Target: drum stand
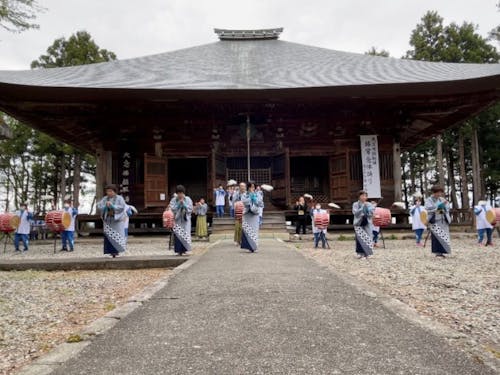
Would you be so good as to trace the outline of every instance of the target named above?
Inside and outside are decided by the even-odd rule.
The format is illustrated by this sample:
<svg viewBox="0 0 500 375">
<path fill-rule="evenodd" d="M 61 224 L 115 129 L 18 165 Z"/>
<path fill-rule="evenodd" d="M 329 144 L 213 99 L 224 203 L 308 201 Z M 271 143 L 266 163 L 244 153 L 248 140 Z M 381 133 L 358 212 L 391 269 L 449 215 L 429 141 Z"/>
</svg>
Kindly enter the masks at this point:
<svg viewBox="0 0 500 375">
<path fill-rule="evenodd" d="M 382 230 L 382 228 L 380 228 L 379 233 L 380 237 L 382 240 L 383 248 L 386 249 L 385 242 Z"/>
<path fill-rule="evenodd" d="M 173 245 L 173 239 L 174 241 L 173 235 L 173 231 L 170 231 L 169 240 L 168 246 L 168 250 L 170 251 Z"/>
<path fill-rule="evenodd" d="M 59 233 L 60 235 L 60 232 L 52 232 L 54 236 L 54 251 L 53 249 L 54 254 L 56 254 L 57 242 L 57 237 Z"/>
<path fill-rule="evenodd" d="M 6 253 L 6 248 L 7 244 L 9 241 L 13 243 L 14 241 L 12 237 L 12 236 L 11 232 L 3 232 L 4 244 L 4 253 Z"/>
</svg>

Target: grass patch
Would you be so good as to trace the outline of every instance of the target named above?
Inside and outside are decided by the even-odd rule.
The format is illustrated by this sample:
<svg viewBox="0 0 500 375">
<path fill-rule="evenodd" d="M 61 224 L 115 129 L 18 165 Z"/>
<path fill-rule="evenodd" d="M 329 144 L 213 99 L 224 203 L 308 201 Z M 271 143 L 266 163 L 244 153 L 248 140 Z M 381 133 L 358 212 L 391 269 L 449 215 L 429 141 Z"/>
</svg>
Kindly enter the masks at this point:
<svg viewBox="0 0 500 375">
<path fill-rule="evenodd" d="M 109 312 L 110 311 L 114 310 L 116 307 L 116 305 L 115 304 L 111 302 L 107 302 L 104 307 L 105 311 Z"/>
<path fill-rule="evenodd" d="M 75 343 L 83 341 L 83 337 L 78 334 L 71 334 L 66 340 L 67 343 Z"/>
</svg>

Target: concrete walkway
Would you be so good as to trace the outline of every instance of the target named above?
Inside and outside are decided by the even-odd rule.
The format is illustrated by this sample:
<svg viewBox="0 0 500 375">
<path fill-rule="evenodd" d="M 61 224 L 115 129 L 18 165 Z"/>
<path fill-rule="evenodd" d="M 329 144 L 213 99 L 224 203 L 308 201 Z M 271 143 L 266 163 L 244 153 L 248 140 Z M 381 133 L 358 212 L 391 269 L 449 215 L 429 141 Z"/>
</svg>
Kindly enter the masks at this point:
<svg viewBox="0 0 500 375">
<path fill-rule="evenodd" d="M 194 264 L 171 279 L 165 287 L 103 335 L 96 338 L 75 357 L 61 366 L 55 374 L 338 374 L 489 374 L 493 372 L 479 364 L 474 363 L 467 355 L 452 348 L 441 338 L 404 320 L 381 305 L 377 300 L 359 292 L 326 269 L 319 266 L 277 240 L 261 240 L 261 250 L 255 254 L 241 251 L 227 239 L 211 249 Z"/>
</svg>

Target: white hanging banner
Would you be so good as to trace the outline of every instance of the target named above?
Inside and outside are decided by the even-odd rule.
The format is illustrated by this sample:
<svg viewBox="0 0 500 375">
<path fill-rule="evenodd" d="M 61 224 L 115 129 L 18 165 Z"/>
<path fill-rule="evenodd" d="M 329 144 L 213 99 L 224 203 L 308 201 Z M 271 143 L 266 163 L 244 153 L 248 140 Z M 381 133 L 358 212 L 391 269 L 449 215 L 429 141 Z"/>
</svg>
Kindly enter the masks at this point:
<svg viewBox="0 0 500 375">
<path fill-rule="evenodd" d="M 361 149 L 362 166 L 363 180 L 363 188 L 368 194 L 368 198 L 381 198 L 380 172 L 379 165 L 378 142 L 377 135 L 360 135 Z"/>
</svg>

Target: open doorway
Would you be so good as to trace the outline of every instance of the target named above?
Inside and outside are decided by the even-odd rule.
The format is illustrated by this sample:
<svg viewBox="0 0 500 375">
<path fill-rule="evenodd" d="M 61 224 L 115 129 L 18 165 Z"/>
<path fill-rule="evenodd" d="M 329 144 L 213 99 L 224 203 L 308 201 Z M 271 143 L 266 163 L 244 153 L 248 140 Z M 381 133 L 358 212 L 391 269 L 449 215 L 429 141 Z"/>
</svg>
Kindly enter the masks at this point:
<svg viewBox="0 0 500 375">
<path fill-rule="evenodd" d="M 170 195 L 174 193 L 177 185 L 182 184 L 186 189 L 186 194 L 195 202 L 199 200 L 203 196 L 206 200 L 207 188 L 207 158 L 184 158 L 182 159 L 168 159 L 168 190 Z"/>
<path fill-rule="evenodd" d="M 328 203 L 330 199 L 329 194 L 330 189 L 329 184 L 329 157 L 290 157 L 290 183 L 292 199 L 297 199 L 298 196 L 308 193 L 312 195 L 315 201 L 322 203 Z"/>
</svg>

